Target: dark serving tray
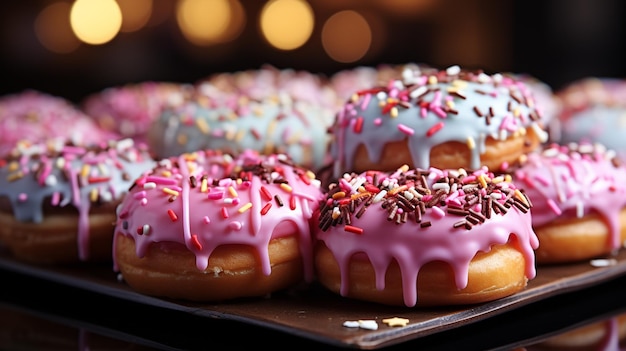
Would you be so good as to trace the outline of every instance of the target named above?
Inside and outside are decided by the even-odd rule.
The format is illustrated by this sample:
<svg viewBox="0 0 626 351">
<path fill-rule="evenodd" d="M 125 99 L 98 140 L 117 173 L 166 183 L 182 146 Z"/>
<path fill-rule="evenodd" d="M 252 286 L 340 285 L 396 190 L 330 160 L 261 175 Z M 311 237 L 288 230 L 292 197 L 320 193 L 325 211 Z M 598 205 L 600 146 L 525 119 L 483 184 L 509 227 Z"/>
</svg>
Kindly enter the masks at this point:
<svg viewBox="0 0 626 351">
<path fill-rule="evenodd" d="M 547 298 L 593 286 L 623 275 L 626 271 L 626 250 L 613 257 L 610 265 L 602 266 L 592 265 L 590 261 L 571 264 L 538 267 L 536 278 L 530 281 L 528 287 L 518 294 L 498 300 L 477 305 L 442 308 L 414 308 L 385 306 L 348 299 L 335 295 L 315 284 L 277 293 L 267 298 L 240 300 L 216 304 L 195 303 L 151 297 L 134 292 L 125 283 L 121 282 L 108 264 L 88 264 L 68 266 L 38 266 L 20 262 L 4 251 L 0 250 L 0 268 L 23 275 L 40 278 L 83 290 L 105 295 L 141 305 L 157 307 L 212 319 L 236 321 L 289 334 L 295 336 L 334 346 L 362 349 L 378 349 L 465 326 Z M 378 330 L 343 327 L 345 321 L 372 320 L 377 322 Z M 393 316 L 409 320 L 405 327 L 391 327 L 382 321 Z"/>
</svg>

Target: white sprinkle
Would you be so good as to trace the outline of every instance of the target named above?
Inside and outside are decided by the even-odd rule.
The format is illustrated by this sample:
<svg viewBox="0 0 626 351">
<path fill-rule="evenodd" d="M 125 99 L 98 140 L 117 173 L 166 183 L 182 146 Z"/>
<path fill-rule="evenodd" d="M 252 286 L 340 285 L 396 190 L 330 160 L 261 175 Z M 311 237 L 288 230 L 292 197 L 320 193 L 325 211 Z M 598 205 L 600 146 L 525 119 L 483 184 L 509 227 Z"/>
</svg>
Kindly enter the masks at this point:
<svg viewBox="0 0 626 351">
<path fill-rule="evenodd" d="M 357 321 L 345 321 L 343 324 L 344 327 L 353 328 L 358 328 L 359 326 L 359 322 Z"/>
<path fill-rule="evenodd" d="M 144 189 L 152 189 L 156 188 L 156 183 L 154 182 L 146 182 L 143 186 Z"/>
<path fill-rule="evenodd" d="M 446 70 L 447 75 L 455 75 L 459 74 L 461 70 L 459 65 L 454 65 L 449 67 Z"/>
<path fill-rule="evenodd" d="M 378 325 L 376 321 L 374 320 L 359 320 L 358 323 L 359 323 L 359 327 L 363 329 L 373 330 L 377 330 L 378 329 Z"/>
<path fill-rule="evenodd" d="M 605 267 L 612 266 L 616 264 L 617 264 L 617 260 L 613 259 L 594 259 L 590 261 L 590 264 L 594 267 Z"/>
</svg>

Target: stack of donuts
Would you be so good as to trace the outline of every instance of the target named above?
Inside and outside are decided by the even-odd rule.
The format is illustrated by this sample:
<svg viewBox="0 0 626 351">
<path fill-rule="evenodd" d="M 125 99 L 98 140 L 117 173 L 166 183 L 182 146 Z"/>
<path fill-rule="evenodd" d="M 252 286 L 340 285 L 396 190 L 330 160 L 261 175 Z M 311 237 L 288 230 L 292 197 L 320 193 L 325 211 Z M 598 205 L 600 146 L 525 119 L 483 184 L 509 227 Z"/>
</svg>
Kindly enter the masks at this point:
<svg viewBox="0 0 626 351">
<path fill-rule="evenodd" d="M 388 305 L 412 307 L 474 304 L 507 297 L 523 290 L 536 275 L 536 264 L 566 263 L 616 252 L 625 238 L 626 172 L 612 149 L 588 142 L 559 144 L 564 119 L 559 116 L 563 104 L 546 85 L 531 76 L 451 67 L 444 69 L 414 63 L 353 68 L 328 77 L 310 72 L 264 66 L 259 69 L 215 74 L 190 83 L 148 82 L 112 87 L 90 94 L 78 105 L 29 90 L 0 100 L 1 127 L 16 137 L 3 145 L 0 167 L 0 241 L 19 259 L 33 263 L 68 263 L 108 260 L 122 282 L 138 292 L 159 297 L 197 301 L 219 301 L 267 296 L 282 290 L 317 283 L 339 296 Z M 45 125 L 51 132 L 16 132 L 22 120 Z M 582 233 L 569 229 L 586 222 L 585 233 L 598 229 L 593 250 Z M 71 127 L 49 128 L 64 119 Z M 591 249 L 575 254 L 578 247 L 587 245 Z M 563 255 L 558 249 L 567 246 L 570 255 Z"/>
</svg>

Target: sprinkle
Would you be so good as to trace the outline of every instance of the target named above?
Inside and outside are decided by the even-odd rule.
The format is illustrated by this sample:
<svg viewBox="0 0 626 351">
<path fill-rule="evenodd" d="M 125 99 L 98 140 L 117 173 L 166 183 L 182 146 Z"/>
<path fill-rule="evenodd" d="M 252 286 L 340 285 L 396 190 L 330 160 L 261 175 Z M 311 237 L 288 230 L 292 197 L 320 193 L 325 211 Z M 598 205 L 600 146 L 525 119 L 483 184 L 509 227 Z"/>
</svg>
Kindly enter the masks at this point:
<svg viewBox="0 0 626 351">
<path fill-rule="evenodd" d="M 402 327 L 406 326 L 409 322 L 409 319 L 396 317 L 392 317 L 394 318 L 386 318 L 381 321 L 391 327 Z"/>
<path fill-rule="evenodd" d="M 209 217 L 208 216 L 204 216 L 203 219 L 203 223 L 208 224 L 211 222 Z"/>
<path fill-rule="evenodd" d="M 20 193 L 18 196 L 18 200 L 22 202 L 26 201 L 28 199 L 28 195 L 25 193 Z"/>
<path fill-rule="evenodd" d="M 267 213 L 270 209 L 272 205 L 271 202 L 267 202 L 269 203 L 266 203 L 263 207 L 260 212 L 262 216 L 263 215 L 267 214 Z"/>
<path fill-rule="evenodd" d="M 148 235 L 150 233 L 150 229 L 151 229 L 150 225 L 146 224 L 144 224 L 142 228 L 142 233 L 140 234 L 144 235 Z"/>
<path fill-rule="evenodd" d="M 279 207 L 282 207 L 284 204 L 282 200 L 278 194 L 274 196 L 274 198 Z"/>
<path fill-rule="evenodd" d="M 238 231 L 242 229 L 243 227 L 243 226 L 242 222 L 238 221 L 234 221 L 230 223 L 229 224 L 230 229 Z"/>
<path fill-rule="evenodd" d="M 473 137 L 469 136 L 466 141 L 466 143 L 469 149 L 471 150 L 475 149 L 475 141 Z"/>
<path fill-rule="evenodd" d="M 174 196 L 179 196 L 179 192 L 166 187 L 165 187 L 161 190 L 165 193 Z"/>
<path fill-rule="evenodd" d="M 444 123 L 443 122 L 439 122 L 430 128 L 429 128 L 426 133 L 426 136 L 430 137 L 440 130 L 444 127 Z"/>
<path fill-rule="evenodd" d="M 292 192 L 292 187 L 290 186 L 286 183 L 281 183 L 280 185 L 281 189 L 282 189 L 287 192 Z"/>
<path fill-rule="evenodd" d="M 294 196 L 293 195 L 290 199 L 290 208 L 291 210 L 295 210 L 296 208 L 296 197 Z"/>
<path fill-rule="evenodd" d="M 350 225 L 345 225 L 344 229 L 346 232 L 350 232 L 355 234 L 359 234 L 359 235 L 363 234 L 364 230 L 365 229 L 357 227 Z"/>
<path fill-rule="evenodd" d="M 261 186 L 260 191 L 261 195 L 268 201 L 270 201 L 272 198 L 272 196 L 268 189 L 263 186 Z"/>
<path fill-rule="evenodd" d="M 547 199 L 547 203 L 550 208 L 556 215 L 560 215 L 562 212 L 558 205 L 555 203 L 553 199 Z"/>
<path fill-rule="evenodd" d="M 168 209 L 167 213 L 171 220 L 174 222 L 178 220 L 178 218 L 174 211 L 172 209 Z"/>
<path fill-rule="evenodd" d="M 239 213 L 243 213 L 250 209 L 252 207 L 252 203 L 250 202 L 247 203 L 239 208 L 238 211 Z"/>
<path fill-rule="evenodd" d="M 224 193 L 220 191 L 216 191 L 218 192 L 212 192 L 207 195 L 207 198 L 210 200 L 218 200 L 223 198 Z"/>
<path fill-rule="evenodd" d="M 196 234 L 192 234 L 191 237 L 191 242 L 196 249 L 198 250 L 202 250 L 202 245 L 199 240 L 197 235 Z"/>
<path fill-rule="evenodd" d="M 89 184 L 100 183 L 102 183 L 107 182 L 111 180 L 111 177 L 89 177 L 87 181 L 88 181 Z"/>
<path fill-rule="evenodd" d="M 403 124 L 398 124 L 397 129 L 398 127 L 398 130 L 405 134 L 410 136 L 414 134 L 414 130 L 411 128 Z"/>
<path fill-rule="evenodd" d="M 143 184 L 143 189 L 149 190 L 150 189 L 155 189 L 157 185 L 155 182 L 148 182 Z"/>
<path fill-rule="evenodd" d="M 617 260 L 615 259 L 594 259 L 590 261 L 590 264 L 594 267 L 605 267 L 612 266 L 617 264 Z"/>
<path fill-rule="evenodd" d="M 177 180 L 172 178 L 161 177 L 155 176 L 147 176 L 145 180 L 146 183 L 151 182 L 162 185 L 175 185 L 177 184 Z"/>
<path fill-rule="evenodd" d="M 233 197 L 238 197 L 238 194 L 236 190 L 233 186 L 229 186 L 228 188 L 229 194 Z"/>
<path fill-rule="evenodd" d="M 354 127 L 353 129 L 356 134 L 361 133 L 363 124 L 363 117 L 358 117 L 355 122 Z"/>
<path fill-rule="evenodd" d="M 224 219 L 229 218 L 229 215 L 227 210 L 226 207 L 222 207 L 221 210 L 221 214 Z"/>
</svg>

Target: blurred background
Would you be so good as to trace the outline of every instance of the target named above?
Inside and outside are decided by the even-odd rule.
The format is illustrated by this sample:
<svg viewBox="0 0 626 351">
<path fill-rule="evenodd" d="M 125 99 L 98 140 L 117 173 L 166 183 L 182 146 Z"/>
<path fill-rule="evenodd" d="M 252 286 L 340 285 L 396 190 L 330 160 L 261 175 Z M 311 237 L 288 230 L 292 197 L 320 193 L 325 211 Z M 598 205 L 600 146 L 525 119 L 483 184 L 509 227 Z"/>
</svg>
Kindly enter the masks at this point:
<svg viewBox="0 0 626 351">
<path fill-rule="evenodd" d="M 326 75 L 354 67 L 387 64 L 420 63 L 443 68 L 455 64 L 470 68 L 480 68 L 491 73 L 502 71 L 530 74 L 557 89 L 576 79 L 590 76 L 605 77 L 621 77 L 625 75 L 625 2 L 621 0 L 549 0 L 543 1 L 501 0 L 196 0 L 31 0 L 3 2 L 0 9 L 0 95 L 34 88 L 77 102 L 90 93 L 112 86 L 145 81 L 193 82 L 215 73 L 259 68 L 263 65 L 309 71 Z"/>
</svg>

